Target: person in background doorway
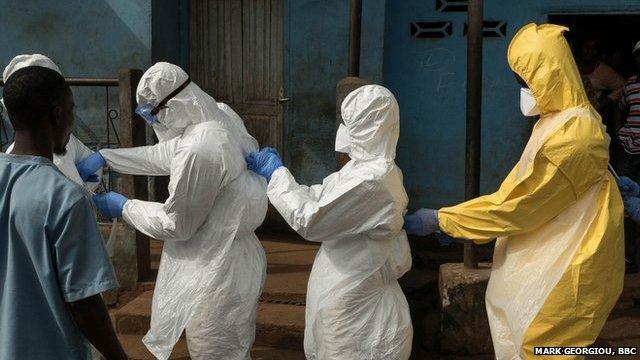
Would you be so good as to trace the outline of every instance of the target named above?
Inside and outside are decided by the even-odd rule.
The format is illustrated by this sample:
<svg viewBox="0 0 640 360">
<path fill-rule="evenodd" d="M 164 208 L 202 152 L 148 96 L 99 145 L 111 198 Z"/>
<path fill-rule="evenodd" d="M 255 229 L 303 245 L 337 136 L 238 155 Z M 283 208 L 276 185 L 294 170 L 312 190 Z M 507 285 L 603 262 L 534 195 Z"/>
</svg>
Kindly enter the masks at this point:
<svg viewBox="0 0 640 360">
<path fill-rule="evenodd" d="M 620 175 L 630 178 L 634 182 L 640 181 L 640 82 L 637 74 L 630 77 L 625 83 L 615 118 L 616 132 L 622 148 L 617 163 L 617 170 Z M 625 221 L 625 231 L 626 269 L 627 273 L 634 273 L 638 272 L 637 256 L 637 226 L 632 220 L 627 218 Z M 640 71 L 640 40 L 634 47 L 632 51 L 639 73 Z"/>
<path fill-rule="evenodd" d="M 100 178 L 102 175 L 102 168 L 93 174 L 85 181 L 82 180 L 76 168 L 76 164 L 93 153 L 90 149 L 72 134 L 70 134 L 70 138 L 65 148 L 65 152 L 60 154 L 53 154 L 53 163 L 67 178 L 84 187 L 87 191 L 92 192 L 98 187 Z M 39 66 L 51 69 L 62 75 L 58 66 L 49 58 L 40 54 L 22 54 L 14 57 L 6 67 L 3 72 L 3 81 L 6 82 L 9 77 L 16 71 L 27 66 Z M 15 144 L 11 144 L 7 149 L 7 153 L 11 152 Z"/>
<path fill-rule="evenodd" d="M 73 120 L 73 96 L 63 77 L 54 70 L 38 66 L 28 66 L 17 71 L 10 76 L 4 86 L 4 99 L 15 134 L 15 145 L 10 154 L 0 154 L 0 236 L 0 344 L 0 360 L 91 359 L 90 343 L 98 349 L 106 359 L 128 359 L 117 338 L 100 293 L 117 287 L 116 277 L 100 235 L 88 193 L 64 176 L 52 162 L 53 154 L 63 154 L 70 137 L 70 130 Z"/>
<path fill-rule="evenodd" d="M 591 38 L 584 41 L 580 49 L 579 55 L 576 62 L 584 83 L 586 92 L 590 102 L 598 112 L 602 112 L 614 105 L 620 100 L 624 83 L 624 78 L 608 65 L 601 61 L 600 46 L 599 40 L 595 38 Z"/>
</svg>

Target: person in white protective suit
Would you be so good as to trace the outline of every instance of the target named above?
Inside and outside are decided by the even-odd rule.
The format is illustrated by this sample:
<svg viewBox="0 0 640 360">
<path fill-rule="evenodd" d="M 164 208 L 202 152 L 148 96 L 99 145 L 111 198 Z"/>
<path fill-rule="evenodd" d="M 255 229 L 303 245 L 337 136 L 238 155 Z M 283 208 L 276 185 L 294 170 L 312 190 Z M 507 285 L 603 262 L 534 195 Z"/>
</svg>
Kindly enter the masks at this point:
<svg viewBox="0 0 640 360">
<path fill-rule="evenodd" d="M 406 359 L 410 357 L 413 333 L 408 304 L 397 280 L 411 268 L 410 250 L 403 226 L 403 216 L 408 199 L 402 183 L 402 173 L 394 161 L 399 133 L 399 110 L 394 96 L 382 86 L 368 85 L 355 90 L 346 97 L 341 108 L 344 123 L 340 125 L 336 138 L 336 151 L 348 153 L 351 160 L 340 170 L 325 178 L 322 184 L 309 187 L 298 184 L 288 169 L 284 167 L 275 150 L 267 148 L 246 158 L 249 168 L 269 179 L 268 196 L 271 202 L 292 228 L 307 240 L 322 243 L 313 265 L 308 284 L 304 344 L 306 359 L 378 359 L 383 360 Z"/>
<path fill-rule="evenodd" d="M 94 174 L 90 174 L 86 181 L 82 180 L 76 168 L 76 164 L 87 157 L 93 152 L 72 134 L 70 134 L 70 139 L 66 146 L 66 151 L 64 155 L 53 154 L 53 162 L 60 171 L 68 178 L 74 182 L 84 187 L 87 191 L 92 192 L 99 186 L 99 180 L 102 175 L 102 169 L 97 170 Z M 30 66 L 39 66 L 51 69 L 63 75 L 59 68 L 52 60 L 45 56 L 40 54 L 23 54 L 13 58 L 3 71 L 3 80 L 4 82 L 16 71 L 22 68 Z M 7 148 L 6 152 L 10 153 L 14 145 L 13 143 Z M 4 103 L 1 99 L 0 101 L 4 108 Z"/>
<path fill-rule="evenodd" d="M 98 208 L 108 217 L 121 217 L 129 224 L 147 235 L 165 241 L 153 298 L 150 330 L 143 339 L 144 344 L 158 359 L 167 359 L 185 328 L 190 356 L 194 359 L 249 359 L 254 337 L 258 301 L 266 274 L 266 256 L 254 232 L 262 222 L 267 210 L 266 184 L 263 178 L 246 169 L 245 156 L 258 149 L 258 143 L 247 132 L 240 118 L 225 104 L 222 109 L 177 66 L 167 63 L 157 63 L 145 72 L 137 88 L 138 113 L 152 126 L 160 141 L 155 146 L 102 150 L 78 166 L 87 174 L 96 167 L 107 165 L 119 173 L 156 176 L 170 175 L 169 197 L 164 204 L 153 202 L 127 199 L 114 192 L 93 196 Z"/>
</svg>

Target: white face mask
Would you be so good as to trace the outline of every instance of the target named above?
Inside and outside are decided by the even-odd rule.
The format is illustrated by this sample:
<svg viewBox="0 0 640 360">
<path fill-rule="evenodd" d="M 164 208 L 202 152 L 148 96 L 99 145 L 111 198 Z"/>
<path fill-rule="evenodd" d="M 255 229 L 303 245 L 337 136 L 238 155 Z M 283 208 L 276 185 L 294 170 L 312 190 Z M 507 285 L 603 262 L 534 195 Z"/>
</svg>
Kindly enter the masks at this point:
<svg viewBox="0 0 640 360">
<path fill-rule="evenodd" d="M 340 124 L 336 134 L 335 147 L 335 151 L 348 154 L 351 146 L 350 141 L 348 130 L 344 124 Z"/>
<path fill-rule="evenodd" d="M 524 116 L 535 116 L 540 114 L 540 111 L 537 105 L 536 99 L 534 97 L 530 89 L 526 88 L 521 88 L 520 99 L 520 107 L 521 111 Z"/>
</svg>

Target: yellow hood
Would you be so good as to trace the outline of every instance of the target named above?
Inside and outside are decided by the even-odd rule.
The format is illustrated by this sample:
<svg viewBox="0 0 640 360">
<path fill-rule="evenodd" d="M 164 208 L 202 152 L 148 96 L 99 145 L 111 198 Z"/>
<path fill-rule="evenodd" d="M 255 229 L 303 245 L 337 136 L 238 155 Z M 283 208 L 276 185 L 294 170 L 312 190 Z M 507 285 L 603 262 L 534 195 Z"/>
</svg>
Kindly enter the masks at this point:
<svg viewBox="0 0 640 360">
<path fill-rule="evenodd" d="M 569 46 L 563 34 L 569 28 L 551 24 L 538 25 L 531 23 L 523 27 L 516 33 L 509 46 L 507 55 L 510 68 L 526 82 L 535 97 L 542 116 L 575 107 L 590 107 L 579 72 Z"/>
</svg>

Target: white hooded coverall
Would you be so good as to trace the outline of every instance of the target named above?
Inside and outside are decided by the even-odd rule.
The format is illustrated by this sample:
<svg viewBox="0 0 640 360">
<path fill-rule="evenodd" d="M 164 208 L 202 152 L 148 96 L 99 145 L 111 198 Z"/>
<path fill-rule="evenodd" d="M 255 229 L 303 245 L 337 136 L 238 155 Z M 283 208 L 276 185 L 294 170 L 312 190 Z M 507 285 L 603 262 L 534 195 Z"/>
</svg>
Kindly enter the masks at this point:
<svg viewBox="0 0 640 360">
<path fill-rule="evenodd" d="M 297 183 L 288 169 L 281 167 L 274 172 L 268 186 L 269 199 L 291 227 L 307 240 L 323 242 L 314 262 L 308 285 L 304 343 L 306 359 L 369 359 L 392 360 L 409 358 L 412 340 L 412 328 L 408 304 L 397 281 L 411 266 L 411 257 L 406 234 L 403 229 L 403 215 L 408 199 L 403 187 L 401 170 L 394 163 L 399 130 L 399 109 L 394 97 L 385 87 L 369 85 L 362 87 L 348 95 L 342 105 L 343 126 L 335 143 L 340 149 L 348 142 L 350 161 L 339 171 L 325 178 L 322 184 L 309 187 Z"/>
<path fill-rule="evenodd" d="M 87 191 L 92 192 L 98 187 L 99 182 L 83 182 L 76 168 L 76 164 L 93 153 L 93 152 L 72 134 L 70 134 L 70 139 L 66 146 L 66 153 L 63 155 L 53 154 L 53 162 L 60 171 L 68 178 L 74 182 L 84 187 Z M 48 68 L 62 74 L 58 66 L 52 60 L 45 56 L 40 54 L 33 54 L 29 55 L 19 55 L 13 58 L 3 71 L 3 81 L 5 81 L 16 71 L 25 67 L 32 66 L 39 66 Z M 12 151 L 14 145 L 13 142 L 6 150 L 7 154 Z M 99 170 L 95 175 L 102 176 L 102 170 Z"/>
<path fill-rule="evenodd" d="M 153 126 L 160 141 L 157 145 L 123 149 L 100 150 L 103 157 L 115 171 L 127 174 L 157 176 L 170 175 L 169 197 L 164 204 L 137 200 L 128 200 L 123 207 L 123 220 L 147 235 L 165 241 L 153 298 L 151 328 L 142 341 L 158 359 L 167 359 L 185 328 L 190 355 L 194 359 L 249 359 L 254 339 L 257 307 L 266 272 L 266 257 L 254 231 L 262 222 L 267 211 L 266 181 L 246 168 L 245 155 L 258 150 L 258 144 L 247 132 L 238 116 L 227 105 L 223 111 L 215 101 L 195 84 L 191 83 L 170 100 L 158 115 L 159 124 Z M 187 74 L 177 66 L 166 63 L 157 63 L 144 73 L 137 89 L 137 102 L 156 104 L 187 80 Z"/>
</svg>

